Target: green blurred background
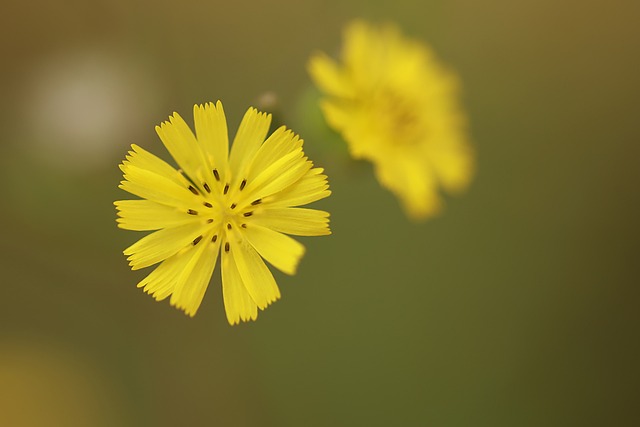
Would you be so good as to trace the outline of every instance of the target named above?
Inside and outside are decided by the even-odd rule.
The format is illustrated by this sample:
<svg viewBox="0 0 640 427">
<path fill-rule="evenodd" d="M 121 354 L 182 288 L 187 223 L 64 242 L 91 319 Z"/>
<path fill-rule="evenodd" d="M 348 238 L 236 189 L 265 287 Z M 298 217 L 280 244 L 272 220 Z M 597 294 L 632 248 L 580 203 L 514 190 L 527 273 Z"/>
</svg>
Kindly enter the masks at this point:
<svg viewBox="0 0 640 427">
<path fill-rule="evenodd" d="M 632 1 L 392 1 L 150 2 L 65 0 L 57 2 L 5 2 L 0 20 L 1 87 L 0 197 L 0 281 L 0 426 L 391 426 L 640 426 L 638 273 L 639 193 L 640 3 Z M 252 323 L 230 328 L 224 316 L 218 269 L 197 316 L 192 319 L 165 303 L 157 303 L 134 286 L 148 271 L 130 272 L 121 251 L 141 235 L 116 229 L 112 201 L 128 196 L 116 188 L 121 176 L 117 167 L 131 142 L 167 156 L 152 128 L 175 110 L 190 120 L 192 104 L 222 99 L 233 131 L 245 111 L 268 92 L 278 95 L 277 118 L 302 134 L 314 162 L 327 170 L 334 195 L 315 206 L 332 212 L 332 237 L 302 239 L 309 249 L 295 277 L 276 275 L 284 297 Z M 316 131 L 317 110 L 309 107 L 310 82 L 304 63 L 315 49 L 337 54 L 343 25 L 354 17 L 398 23 L 406 33 L 428 42 L 460 75 L 478 158 L 478 174 L 463 196 L 449 199 L 443 215 L 422 225 L 408 222 L 392 195 L 378 186 L 368 165 L 349 163 L 333 135 Z"/>
</svg>

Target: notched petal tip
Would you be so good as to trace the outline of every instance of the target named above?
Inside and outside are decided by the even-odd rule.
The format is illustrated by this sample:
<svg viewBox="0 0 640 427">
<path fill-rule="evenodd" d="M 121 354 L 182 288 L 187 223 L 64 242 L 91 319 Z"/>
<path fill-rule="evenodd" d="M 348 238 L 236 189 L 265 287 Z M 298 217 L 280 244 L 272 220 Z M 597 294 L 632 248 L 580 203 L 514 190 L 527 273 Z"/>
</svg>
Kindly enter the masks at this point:
<svg viewBox="0 0 640 427">
<path fill-rule="evenodd" d="M 176 308 L 180 310 L 186 315 L 191 318 L 193 318 L 197 312 L 198 308 L 192 309 L 188 308 L 173 301 L 171 301 L 170 304 L 171 306 Z"/>
<path fill-rule="evenodd" d="M 238 315 L 232 318 L 227 314 L 226 318 L 230 326 L 240 325 L 242 323 L 247 323 L 251 321 L 255 321 L 256 320 L 258 316 L 257 312 L 251 314 L 247 316 L 243 315 Z"/>
<path fill-rule="evenodd" d="M 117 218 L 116 220 L 118 228 L 128 230 L 129 228 L 129 227 L 121 221 L 124 219 L 120 218 Z"/>
</svg>

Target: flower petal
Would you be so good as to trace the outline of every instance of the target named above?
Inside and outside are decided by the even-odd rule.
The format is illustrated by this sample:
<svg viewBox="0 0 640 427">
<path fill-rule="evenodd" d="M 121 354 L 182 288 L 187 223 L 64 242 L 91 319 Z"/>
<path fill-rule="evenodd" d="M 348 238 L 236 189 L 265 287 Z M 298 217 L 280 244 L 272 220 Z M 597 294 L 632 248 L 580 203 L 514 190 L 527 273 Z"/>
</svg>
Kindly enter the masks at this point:
<svg viewBox="0 0 640 427">
<path fill-rule="evenodd" d="M 175 168 L 158 157 L 135 144 L 131 144 L 132 150 L 128 152 L 124 164 L 129 164 L 139 168 L 148 170 L 158 175 L 162 176 L 175 182 L 178 186 L 188 188 L 189 183 L 182 174 L 179 173 Z"/>
<path fill-rule="evenodd" d="M 354 127 L 354 119 L 356 111 L 353 107 L 341 100 L 329 99 L 322 99 L 320 102 L 320 107 L 325 118 L 329 126 L 340 132 L 343 132 Z"/>
<path fill-rule="evenodd" d="M 303 142 L 296 134 L 282 125 L 260 146 L 251 164 L 247 174 L 247 179 L 250 183 L 261 173 L 276 161 L 302 147 Z"/>
<path fill-rule="evenodd" d="M 176 161 L 180 167 L 192 181 L 194 185 L 203 191 L 203 183 L 212 180 L 213 176 L 207 160 L 193 133 L 186 123 L 179 114 L 174 112 L 173 116 L 169 117 L 169 122 L 164 122 L 155 128 L 158 135 L 167 149 Z"/>
<path fill-rule="evenodd" d="M 256 320 L 258 313 L 257 306 L 245 287 L 231 252 L 221 251 L 221 262 L 222 284 L 224 305 L 228 322 L 232 325 L 236 324 L 241 321 Z"/>
<path fill-rule="evenodd" d="M 209 283 L 217 261 L 220 242 L 219 240 L 215 242 L 202 242 L 197 246 L 196 253 L 186 265 L 176 282 L 174 291 L 171 297 L 170 304 L 185 311 L 188 316 L 194 316 L 201 303 Z"/>
<path fill-rule="evenodd" d="M 430 146 L 428 155 L 435 174 L 437 178 L 444 188 L 451 192 L 461 191 L 467 187 L 473 176 L 474 172 L 475 156 L 472 148 L 466 144 L 463 136 L 449 135 L 449 137 L 439 139 L 438 143 Z"/>
<path fill-rule="evenodd" d="M 252 181 L 248 183 L 245 191 L 241 200 L 245 201 L 250 200 L 261 199 L 283 190 L 302 178 L 313 165 L 303 154 L 302 149 L 297 149 L 281 158 L 272 164 L 261 173 Z"/>
<path fill-rule="evenodd" d="M 388 45 L 390 38 L 396 30 L 389 26 L 385 27 L 379 32 L 374 29 L 361 20 L 355 20 L 346 27 L 344 33 L 344 46 L 342 54 L 345 66 L 352 77 L 357 83 L 366 87 L 370 87 L 379 84 L 380 75 L 386 72 L 389 53 L 391 50 Z"/>
<path fill-rule="evenodd" d="M 327 180 L 327 176 L 323 174 L 323 168 L 314 168 L 307 171 L 303 177 L 290 186 L 264 200 L 264 206 L 273 207 L 281 207 L 298 206 L 310 203 L 328 197 L 331 193 Z"/>
<path fill-rule="evenodd" d="M 305 249 L 303 245 L 295 240 L 279 232 L 252 223 L 245 230 L 246 238 L 259 254 L 274 266 L 283 272 L 291 275 L 295 274 L 298 265 L 301 258 L 305 254 Z"/>
<path fill-rule="evenodd" d="M 197 139 L 208 159 L 212 168 L 216 168 L 223 182 L 228 179 L 228 159 L 229 145 L 227 123 L 222 104 L 219 100 L 215 105 L 212 103 L 194 106 L 194 119 Z"/>
<path fill-rule="evenodd" d="M 354 88 L 342 69 L 338 65 L 335 61 L 323 53 L 315 53 L 308 62 L 308 71 L 314 81 L 319 88 L 328 94 L 337 97 L 348 98 L 354 95 Z"/>
<path fill-rule="evenodd" d="M 251 244 L 244 239 L 240 238 L 231 243 L 230 250 L 239 272 L 245 287 L 252 298 L 260 309 L 264 309 L 270 304 L 280 298 L 280 292 L 274 278 L 262 259 Z"/>
<path fill-rule="evenodd" d="M 441 208 L 441 200 L 438 192 L 436 180 L 431 169 L 424 164 L 424 160 L 416 156 L 405 155 L 397 159 L 391 159 L 376 163 L 375 173 L 381 184 L 396 194 L 408 216 L 416 220 L 421 220 L 437 214 Z"/>
<path fill-rule="evenodd" d="M 188 186 L 181 186 L 171 179 L 147 169 L 140 168 L 129 163 L 125 162 L 120 167 L 123 172 L 124 180 L 120 183 L 119 188 L 137 196 L 162 204 L 187 209 L 193 203 L 194 195 L 188 190 Z"/>
<path fill-rule="evenodd" d="M 265 208 L 259 215 L 255 215 L 252 224 L 256 224 L 283 233 L 302 236 L 312 236 L 327 235 L 331 234 L 329 227 L 329 213 L 324 211 L 312 209 L 300 208 Z M 260 248 L 256 247 L 263 257 L 271 262 L 267 256 L 261 252 Z M 249 236 L 254 227 L 247 230 Z"/>
<path fill-rule="evenodd" d="M 138 288 L 144 288 L 144 291 L 152 295 L 158 301 L 163 300 L 173 293 L 175 287 L 178 279 L 185 267 L 195 255 L 196 251 L 192 245 L 181 250 L 177 253 L 165 260 L 141 281 L 137 285 Z"/>
<path fill-rule="evenodd" d="M 181 249 L 190 244 L 197 237 L 203 234 L 205 228 L 202 223 L 198 222 L 175 227 L 163 229 L 150 234 L 144 237 L 122 252 L 130 257 L 127 257 L 133 270 L 140 269 L 154 264 L 164 260 L 175 254 Z"/>
<path fill-rule="evenodd" d="M 123 200 L 114 202 L 118 212 L 118 216 L 117 221 L 120 228 L 137 231 L 158 230 L 164 228 L 174 227 L 198 220 L 194 216 L 190 215 L 185 211 L 175 207 L 163 205 L 149 200 Z"/>
<path fill-rule="evenodd" d="M 245 178 L 246 168 L 251 162 L 255 154 L 265 139 L 271 123 L 271 115 L 259 112 L 254 108 L 249 108 L 245 114 L 234 139 L 230 154 L 229 163 L 231 171 L 236 175 L 232 177 L 232 185 Z"/>
</svg>

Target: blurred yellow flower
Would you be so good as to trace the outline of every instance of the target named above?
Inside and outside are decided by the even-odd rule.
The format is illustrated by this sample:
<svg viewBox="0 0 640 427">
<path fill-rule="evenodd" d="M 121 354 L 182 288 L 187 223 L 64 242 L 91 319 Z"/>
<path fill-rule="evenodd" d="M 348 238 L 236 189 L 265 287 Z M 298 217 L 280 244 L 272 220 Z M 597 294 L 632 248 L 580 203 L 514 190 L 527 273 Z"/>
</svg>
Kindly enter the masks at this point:
<svg viewBox="0 0 640 427">
<path fill-rule="evenodd" d="M 223 295 L 227 318 L 230 324 L 256 319 L 258 309 L 263 309 L 280 297 L 280 291 L 263 258 L 284 273 L 294 274 L 305 249 L 303 245 L 285 234 L 309 236 L 330 234 L 328 212 L 297 207 L 329 196 L 328 184 L 322 169 L 315 167 L 304 155 L 301 138 L 282 126 L 265 140 L 271 123 L 271 116 L 251 108 L 246 112 L 229 153 L 227 126 L 222 104 L 194 105 L 195 136 L 177 112 L 155 130 L 181 169 L 177 170 L 156 156 L 135 145 L 120 167 L 124 174 L 120 188 L 143 199 L 116 201 L 119 228 L 138 231 L 159 230 L 144 237 L 124 251 L 133 270 L 162 263 L 137 285 L 159 301 L 171 296 L 170 303 L 193 317 L 200 305 L 216 264 L 220 251 Z"/>
<path fill-rule="evenodd" d="M 361 21 L 354 21 L 346 27 L 341 65 L 321 52 L 316 54 L 309 60 L 308 69 L 318 88 L 327 96 L 320 102 L 326 121 L 345 139 L 354 158 L 370 160 L 374 165 L 376 176 L 381 184 L 397 195 L 408 215 L 414 219 L 424 219 L 438 212 L 441 206 L 438 186 L 452 192 L 466 188 L 473 174 L 474 156 L 468 141 L 465 116 L 458 103 L 458 81 L 455 75 L 441 65 L 427 46 L 417 41 L 405 38 L 394 25 L 376 27 Z"/>
</svg>

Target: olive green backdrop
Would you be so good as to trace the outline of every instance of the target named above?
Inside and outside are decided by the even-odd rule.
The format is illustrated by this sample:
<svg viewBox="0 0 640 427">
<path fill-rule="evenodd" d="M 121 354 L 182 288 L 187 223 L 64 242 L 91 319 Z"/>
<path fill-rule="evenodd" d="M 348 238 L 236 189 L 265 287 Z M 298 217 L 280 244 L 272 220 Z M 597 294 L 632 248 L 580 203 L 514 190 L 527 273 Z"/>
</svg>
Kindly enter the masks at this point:
<svg viewBox="0 0 640 427">
<path fill-rule="evenodd" d="M 4 3 L 0 23 L 0 122 L 2 133 L 0 144 L 0 426 L 639 426 L 638 270 L 640 171 L 638 3 L 630 1 L 394 1 L 148 2 L 67 0 Z M 283 296 L 253 323 L 230 327 L 224 317 L 218 269 L 196 318 L 190 319 L 164 302 L 158 304 L 134 286 L 148 271 L 130 272 L 121 251 L 141 235 L 116 229 L 113 201 L 128 196 L 116 187 L 121 177 L 117 165 L 132 142 L 167 157 L 152 128 L 176 110 L 191 122 L 192 104 L 222 99 L 233 131 L 248 105 L 262 105 L 268 92 L 277 96 L 276 119 L 301 133 L 311 158 L 327 171 L 334 195 L 314 205 L 331 212 L 333 236 L 302 239 L 308 250 L 295 277 L 276 274 Z M 393 196 L 378 186 L 368 165 L 348 161 L 340 141 L 320 125 L 304 63 L 315 49 L 337 54 L 343 25 L 354 17 L 398 23 L 406 33 L 428 42 L 460 75 L 478 161 L 478 175 L 465 195 L 448 199 L 445 213 L 421 225 L 407 221 Z"/>
</svg>

